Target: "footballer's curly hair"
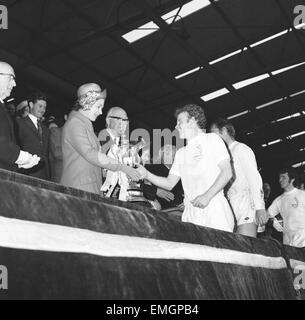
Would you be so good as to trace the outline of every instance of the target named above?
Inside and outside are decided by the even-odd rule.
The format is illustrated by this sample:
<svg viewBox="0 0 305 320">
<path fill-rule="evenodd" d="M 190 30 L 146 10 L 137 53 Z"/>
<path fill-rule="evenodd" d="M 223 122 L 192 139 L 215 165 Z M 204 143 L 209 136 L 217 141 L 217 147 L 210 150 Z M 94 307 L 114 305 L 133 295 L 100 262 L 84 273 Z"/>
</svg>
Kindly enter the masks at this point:
<svg viewBox="0 0 305 320">
<path fill-rule="evenodd" d="M 188 115 L 188 117 L 189 119 L 194 118 L 197 123 L 198 127 L 203 130 L 205 130 L 207 126 L 207 120 L 205 114 L 205 112 L 203 108 L 197 105 L 193 104 L 188 104 L 176 110 L 175 115 L 176 119 L 182 113 L 186 112 Z"/>
</svg>

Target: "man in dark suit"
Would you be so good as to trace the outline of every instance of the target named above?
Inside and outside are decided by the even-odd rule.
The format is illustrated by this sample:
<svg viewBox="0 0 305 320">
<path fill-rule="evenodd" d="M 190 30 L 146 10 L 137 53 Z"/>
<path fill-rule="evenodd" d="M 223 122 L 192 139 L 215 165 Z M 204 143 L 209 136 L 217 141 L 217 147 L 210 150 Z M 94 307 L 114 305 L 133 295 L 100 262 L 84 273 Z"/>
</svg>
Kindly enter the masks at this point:
<svg viewBox="0 0 305 320">
<path fill-rule="evenodd" d="M 43 93 L 39 92 L 33 92 L 28 99 L 28 103 L 30 108 L 30 114 L 26 117 L 22 119 L 17 119 L 17 125 L 18 139 L 22 148 L 28 152 L 33 154 L 37 154 L 41 159 L 40 163 L 36 166 L 30 169 L 24 170 L 23 169 L 23 173 L 34 177 L 46 180 L 50 180 L 49 157 L 49 130 L 41 121 L 46 111 L 47 103 L 47 98 Z"/>
<path fill-rule="evenodd" d="M 17 171 L 18 167 L 29 168 L 35 165 L 39 162 L 39 158 L 35 155 L 20 150 L 20 147 L 16 143 L 14 131 L 14 127 L 13 122 L 5 107 L 4 103 L 4 99 L 10 96 L 12 90 L 16 85 L 14 69 L 10 65 L 5 62 L 0 62 L 0 169 L 3 169 L 11 171 Z"/>
</svg>

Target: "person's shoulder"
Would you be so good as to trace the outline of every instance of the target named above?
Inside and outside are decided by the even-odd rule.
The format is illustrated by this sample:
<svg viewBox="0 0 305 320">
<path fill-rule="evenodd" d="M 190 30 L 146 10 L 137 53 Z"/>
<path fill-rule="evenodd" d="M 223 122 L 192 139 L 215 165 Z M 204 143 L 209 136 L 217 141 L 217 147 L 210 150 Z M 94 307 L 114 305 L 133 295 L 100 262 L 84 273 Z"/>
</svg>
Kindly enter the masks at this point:
<svg viewBox="0 0 305 320">
<path fill-rule="evenodd" d="M 223 139 L 216 134 L 214 133 L 203 133 L 201 136 L 202 141 L 205 141 L 212 144 L 218 144 L 216 143 L 224 144 L 224 143 Z"/>
<path fill-rule="evenodd" d="M 297 189 L 296 190 L 298 191 L 295 191 L 299 194 L 297 195 L 301 195 L 300 196 L 305 198 L 305 190 Z"/>
<path fill-rule="evenodd" d="M 248 152 L 252 152 L 253 154 L 253 150 L 246 144 L 238 141 L 236 141 L 236 149 L 243 150 Z"/>
<path fill-rule="evenodd" d="M 16 125 L 20 132 L 21 129 L 22 130 L 26 130 L 30 123 L 31 120 L 28 116 L 24 118 L 20 118 L 16 119 Z"/>
<path fill-rule="evenodd" d="M 73 119 L 72 117 L 68 119 L 64 125 L 62 129 L 62 134 L 66 134 L 72 130 L 77 124 L 78 126 L 78 119 L 74 118 Z"/>
<path fill-rule="evenodd" d="M 236 140 L 236 146 L 234 147 L 235 151 L 235 153 L 242 153 L 244 155 L 248 155 L 252 157 L 254 156 L 255 157 L 254 151 L 246 144 L 241 142 L 237 142 Z"/>
<path fill-rule="evenodd" d="M 75 125 L 77 126 L 82 125 L 84 122 L 78 117 L 76 116 L 78 115 L 72 115 L 67 121 L 65 125 L 67 127 L 72 127 L 72 129 Z"/>
<path fill-rule="evenodd" d="M 28 120 L 30 120 L 29 116 L 28 116 L 24 118 L 16 118 L 16 123 L 21 125 L 25 124 Z"/>
<path fill-rule="evenodd" d="M 273 200 L 272 204 L 275 203 L 280 203 L 283 199 L 285 197 L 285 193 L 282 193 L 282 194 L 278 196 Z"/>
<path fill-rule="evenodd" d="M 213 140 L 220 140 L 218 139 L 222 140 L 216 133 L 212 133 L 213 132 L 209 133 L 203 133 L 202 135 L 202 139 Z"/>
<path fill-rule="evenodd" d="M 186 151 L 186 147 L 184 146 L 180 148 L 176 151 L 176 153 L 175 157 L 178 157 L 183 155 Z"/>
</svg>

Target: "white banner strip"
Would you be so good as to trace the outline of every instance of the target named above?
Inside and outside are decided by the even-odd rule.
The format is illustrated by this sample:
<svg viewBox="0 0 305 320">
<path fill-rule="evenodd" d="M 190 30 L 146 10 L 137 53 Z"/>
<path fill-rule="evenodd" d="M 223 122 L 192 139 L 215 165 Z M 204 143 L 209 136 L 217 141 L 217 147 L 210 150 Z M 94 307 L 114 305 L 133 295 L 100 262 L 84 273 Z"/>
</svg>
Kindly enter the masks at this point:
<svg viewBox="0 0 305 320">
<path fill-rule="evenodd" d="M 80 253 L 89 254 L 106 257 L 121 257 L 130 258 L 187 260 L 216 262 L 230 264 L 236 264 L 246 266 L 273 269 L 282 269 L 287 268 L 285 260 L 281 257 L 271 257 L 225 249 L 221 249 L 197 244 L 192 244 L 177 242 L 164 241 L 153 239 L 101 233 L 75 228 L 49 224 L 26 221 L 0 217 L 0 247 L 29 250 L 53 252 Z"/>
</svg>

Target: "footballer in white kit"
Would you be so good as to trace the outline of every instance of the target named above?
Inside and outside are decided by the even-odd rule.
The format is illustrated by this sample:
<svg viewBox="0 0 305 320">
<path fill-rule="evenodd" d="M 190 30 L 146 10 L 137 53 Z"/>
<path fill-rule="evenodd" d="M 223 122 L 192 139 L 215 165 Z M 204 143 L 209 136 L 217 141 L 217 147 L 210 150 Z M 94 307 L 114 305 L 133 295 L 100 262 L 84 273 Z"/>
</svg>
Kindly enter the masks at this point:
<svg viewBox="0 0 305 320">
<path fill-rule="evenodd" d="M 270 217 L 274 217 L 280 213 L 283 218 L 283 242 L 284 244 L 296 247 L 305 247 L 305 191 L 301 190 L 295 188 L 293 184 L 295 180 L 296 175 L 293 169 L 290 168 L 282 170 L 279 177 L 279 181 L 282 189 L 284 189 L 284 193 L 275 199 L 271 205 L 268 209 Z"/>
<path fill-rule="evenodd" d="M 230 160 L 230 156 L 224 142 L 215 134 L 205 134 L 206 120 L 204 110 L 199 106 L 191 104 L 184 107 L 176 111 L 177 121 L 177 129 L 181 139 L 187 139 L 187 146 L 182 148 L 177 151 L 173 165 L 169 173 L 168 177 L 164 178 L 152 174 L 142 167 L 137 168 L 141 171 L 142 177 L 148 180 L 153 184 L 159 187 L 170 191 L 181 179 L 184 191 L 185 200 L 184 202 L 185 208 L 181 221 L 193 223 L 198 225 L 217 229 L 232 232 L 234 228 L 234 218 L 233 213 L 225 196 L 223 190 L 233 176 Z"/>
<path fill-rule="evenodd" d="M 258 171 L 255 156 L 251 148 L 244 144 L 236 141 L 234 141 L 229 147 L 233 158 L 236 175 L 236 179 L 228 191 L 228 196 L 235 212 L 237 220 L 237 224 L 240 225 L 250 223 L 256 223 L 256 210 L 265 210 L 265 205 L 263 191 L 263 183 L 260 175 Z"/>
<path fill-rule="evenodd" d="M 187 146 L 177 151 L 176 155 L 170 174 L 180 177 L 181 179 L 185 195 L 185 202 L 184 200 L 185 209 L 182 216 L 182 221 L 189 222 L 199 225 L 227 231 L 232 231 L 234 227 L 234 223 L 233 214 L 222 190 L 214 196 L 206 207 L 202 209 L 194 206 L 192 200 L 204 193 L 212 186 L 220 172 L 218 164 L 224 161 L 231 161 L 224 143 L 216 134 L 201 133 L 189 141 Z"/>
<path fill-rule="evenodd" d="M 246 145 L 235 140 L 235 127 L 226 119 L 219 118 L 211 125 L 211 131 L 219 135 L 227 144 L 231 153 L 233 161 L 233 165 L 235 172 L 235 179 L 234 181 L 228 190 L 227 194 L 237 220 L 237 232 L 244 235 L 256 237 L 257 229 L 257 224 L 266 224 L 268 217 L 265 207 L 262 179 L 258 171 L 256 159 L 254 153 L 251 148 Z M 259 219 L 257 222 L 257 215 Z"/>
</svg>

